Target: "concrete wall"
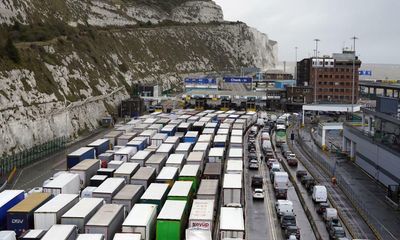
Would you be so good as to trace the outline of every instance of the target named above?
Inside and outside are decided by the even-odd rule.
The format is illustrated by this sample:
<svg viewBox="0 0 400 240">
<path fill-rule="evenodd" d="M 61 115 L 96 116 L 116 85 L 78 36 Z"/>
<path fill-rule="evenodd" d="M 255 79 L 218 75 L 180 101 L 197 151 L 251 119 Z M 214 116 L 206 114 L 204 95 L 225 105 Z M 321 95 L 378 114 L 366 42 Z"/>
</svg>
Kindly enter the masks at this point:
<svg viewBox="0 0 400 240">
<path fill-rule="evenodd" d="M 385 185 L 400 184 L 400 154 L 381 145 L 378 145 L 369 138 L 365 136 L 359 131 L 348 126 L 344 126 L 344 137 L 351 141 L 355 142 L 355 150 L 356 156 L 355 160 L 357 164 L 373 177 L 378 180 Z"/>
</svg>

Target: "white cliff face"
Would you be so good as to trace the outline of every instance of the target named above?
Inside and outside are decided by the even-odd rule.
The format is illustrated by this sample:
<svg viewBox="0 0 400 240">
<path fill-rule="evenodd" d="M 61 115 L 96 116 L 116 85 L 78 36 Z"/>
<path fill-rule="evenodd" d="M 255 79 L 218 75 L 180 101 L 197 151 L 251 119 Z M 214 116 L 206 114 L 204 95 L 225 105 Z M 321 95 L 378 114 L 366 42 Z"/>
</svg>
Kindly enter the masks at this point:
<svg viewBox="0 0 400 240">
<path fill-rule="evenodd" d="M 268 36 L 242 23 L 233 23 L 223 22 L 221 9 L 213 2 L 189 1 L 167 12 L 162 9 L 142 4 L 116 5 L 104 0 L 65 0 L 67 14 L 53 14 L 59 19 L 73 26 L 89 23 L 94 26 L 107 26 L 112 29 L 95 32 L 92 38 L 84 34 L 59 41 L 55 40 L 20 53 L 23 64 L 19 68 L 10 69 L 0 66 L 0 134 L 0 154 L 19 150 L 63 136 L 74 138 L 83 130 L 91 130 L 98 127 L 100 119 L 114 110 L 122 100 L 129 97 L 127 87 L 136 82 L 147 83 L 157 82 L 164 90 L 172 88 L 181 89 L 183 78 L 194 75 L 215 74 L 219 72 L 236 71 L 242 66 L 254 66 L 264 69 L 273 68 L 277 62 L 277 43 L 269 39 Z M 12 24 L 17 18 L 23 23 L 30 23 L 33 18 L 29 15 L 43 8 L 43 20 L 52 15 L 51 7 L 37 5 L 40 0 L 0 0 L 0 23 Z M 185 23 L 214 22 L 218 23 L 195 25 L 186 24 L 168 27 L 142 28 L 113 28 L 109 26 L 135 25 L 140 22 L 158 23 L 165 20 L 171 20 Z"/>
</svg>

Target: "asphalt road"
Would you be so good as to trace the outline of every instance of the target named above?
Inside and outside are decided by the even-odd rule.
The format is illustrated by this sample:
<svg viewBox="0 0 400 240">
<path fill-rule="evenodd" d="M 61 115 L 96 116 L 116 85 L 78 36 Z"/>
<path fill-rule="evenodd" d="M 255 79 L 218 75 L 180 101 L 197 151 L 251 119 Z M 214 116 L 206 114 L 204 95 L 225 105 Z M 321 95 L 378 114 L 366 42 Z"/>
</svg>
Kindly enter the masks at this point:
<svg viewBox="0 0 400 240">
<path fill-rule="evenodd" d="M 66 155 L 100 138 L 113 129 L 101 129 L 95 132 L 94 132 L 88 136 L 83 137 L 71 144 L 66 148 L 41 160 L 18 171 L 15 178 L 14 182 L 10 184 L 12 189 L 18 189 L 29 190 L 36 187 L 41 187 L 44 181 L 53 176 L 56 172 L 66 170 Z"/>
</svg>

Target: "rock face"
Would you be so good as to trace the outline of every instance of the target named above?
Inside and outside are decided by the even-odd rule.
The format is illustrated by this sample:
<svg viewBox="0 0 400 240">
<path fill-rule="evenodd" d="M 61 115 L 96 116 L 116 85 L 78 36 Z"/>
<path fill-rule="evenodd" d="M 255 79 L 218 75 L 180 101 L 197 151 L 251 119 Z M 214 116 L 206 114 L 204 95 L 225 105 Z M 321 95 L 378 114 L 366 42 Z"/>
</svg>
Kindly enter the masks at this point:
<svg viewBox="0 0 400 240">
<path fill-rule="evenodd" d="M 158 6 L 157 0 L 148 1 L 142 0 L 121 1 L 126 5 L 112 4 L 108 1 L 70 0 L 23 0 L 5 0 L 0 2 L 0 23 L 12 24 L 16 21 L 32 24 L 40 20 L 49 21 L 53 18 L 61 19 L 73 27 L 83 23 L 97 26 L 97 28 L 80 30 L 73 34 L 58 37 L 49 41 L 29 43 L 15 43 L 21 58 L 21 63 L 15 64 L 0 57 L 0 143 L 0 154 L 20 150 L 62 136 L 77 137 L 82 131 L 97 128 L 102 117 L 114 110 L 122 100 L 129 97 L 128 89 L 131 84 L 138 81 L 146 83 L 159 83 L 164 89 L 179 88 L 184 77 L 195 75 L 237 71 L 241 66 L 255 66 L 265 69 L 274 67 L 277 61 L 277 43 L 263 34 L 243 23 L 222 22 L 222 10 L 212 1 L 194 1 L 174 0 L 181 3 L 177 6 Z M 187 24 L 163 25 L 154 25 L 143 28 L 135 26 L 138 22 L 151 22 L 156 23 L 167 19 L 182 22 Z M 117 27 L 122 25 L 131 25 L 126 27 Z M 42 5 L 37 2 L 47 2 Z"/>
</svg>

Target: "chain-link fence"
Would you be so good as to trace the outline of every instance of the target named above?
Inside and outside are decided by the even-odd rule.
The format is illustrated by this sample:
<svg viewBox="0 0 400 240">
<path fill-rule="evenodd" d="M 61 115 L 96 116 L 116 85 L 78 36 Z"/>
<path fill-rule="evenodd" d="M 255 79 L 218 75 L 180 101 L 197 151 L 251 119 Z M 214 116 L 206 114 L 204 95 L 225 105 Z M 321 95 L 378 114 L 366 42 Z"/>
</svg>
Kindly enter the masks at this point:
<svg viewBox="0 0 400 240">
<path fill-rule="evenodd" d="M 0 158 L 0 172 L 1 176 L 5 176 L 9 173 L 15 168 L 19 168 L 25 166 L 51 154 L 61 149 L 65 148 L 66 142 L 66 137 L 60 137 L 45 143 L 37 145 L 31 148 L 12 155 L 5 156 Z"/>
</svg>

